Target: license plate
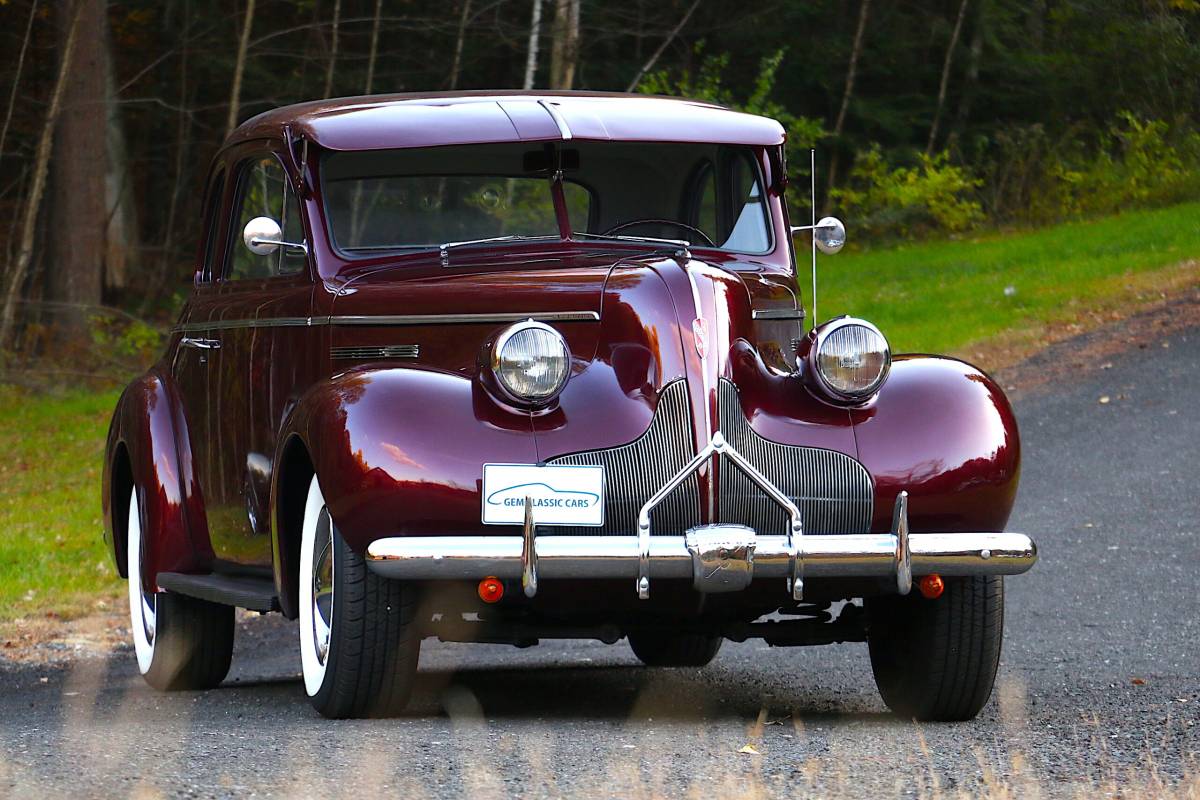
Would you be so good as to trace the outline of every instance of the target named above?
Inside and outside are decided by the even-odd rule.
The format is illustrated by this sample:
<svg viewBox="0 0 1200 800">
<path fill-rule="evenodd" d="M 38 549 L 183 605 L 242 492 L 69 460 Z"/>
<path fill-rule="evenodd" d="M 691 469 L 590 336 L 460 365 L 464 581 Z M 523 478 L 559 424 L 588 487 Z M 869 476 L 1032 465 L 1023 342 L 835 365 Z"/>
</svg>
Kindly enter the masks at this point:
<svg viewBox="0 0 1200 800">
<path fill-rule="evenodd" d="M 536 525 L 559 526 L 603 526 L 604 469 L 600 466 L 591 466 L 500 464 L 485 464 L 483 470 L 483 499 L 482 520 L 484 524 L 523 525 L 526 497 L 530 500 Z"/>
</svg>

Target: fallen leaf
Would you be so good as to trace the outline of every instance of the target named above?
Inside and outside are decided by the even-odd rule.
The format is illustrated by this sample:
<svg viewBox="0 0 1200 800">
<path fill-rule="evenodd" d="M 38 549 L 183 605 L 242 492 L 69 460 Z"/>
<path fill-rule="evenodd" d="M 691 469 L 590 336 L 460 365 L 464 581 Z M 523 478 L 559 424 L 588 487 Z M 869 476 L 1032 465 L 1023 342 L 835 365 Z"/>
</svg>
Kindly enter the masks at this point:
<svg viewBox="0 0 1200 800">
<path fill-rule="evenodd" d="M 1110 404 L 1110 397 L 1106 395 L 1099 398 L 1099 404 Z"/>
<path fill-rule="evenodd" d="M 757 750 L 753 745 L 748 743 L 738 750 L 737 752 L 741 754 L 756 755 L 761 755 L 760 751 Z"/>
<path fill-rule="evenodd" d="M 1144 679 L 1135 677 L 1131 679 L 1132 684 L 1137 686 L 1145 685 L 1146 681 Z"/>
</svg>

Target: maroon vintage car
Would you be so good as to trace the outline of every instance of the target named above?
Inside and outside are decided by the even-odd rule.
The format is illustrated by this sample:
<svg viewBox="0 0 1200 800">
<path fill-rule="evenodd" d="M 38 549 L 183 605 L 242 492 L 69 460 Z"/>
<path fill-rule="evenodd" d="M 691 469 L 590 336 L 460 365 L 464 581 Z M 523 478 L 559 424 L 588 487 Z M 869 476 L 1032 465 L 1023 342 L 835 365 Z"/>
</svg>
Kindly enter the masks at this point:
<svg viewBox="0 0 1200 800">
<path fill-rule="evenodd" d="M 1026 572 L 1037 558 L 1029 537 L 1003 531 L 1017 491 L 1020 449 L 1014 415 L 1001 389 L 978 368 L 938 356 L 893 356 L 879 329 L 847 316 L 806 327 L 785 194 L 784 131 L 777 122 L 698 102 L 628 95 L 496 93 L 372 97 L 300 104 L 259 115 L 229 136 L 210 174 L 194 286 L 162 360 L 123 392 L 109 434 L 103 480 L 105 538 L 128 585 L 135 652 L 146 681 L 161 689 L 215 687 L 231 665 L 235 606 L 298 618 L 304 684 L 318 712 L 333 717 L 389 714 L 403 708 L 412 687 L 422 638 L 529 645 L 548 638 L 627 639 L 638 659 L 650 666 L 703 666 L 726 639 L 790 646 L 866 640 L 882 698 L 899 714 L 929 719 L 972 718 L 991 694 L 1001 643 L 1004 575 Z M 807 224 L 815 247 L 836 252 L 845 234 L 839 222 Z"/>
</svg>

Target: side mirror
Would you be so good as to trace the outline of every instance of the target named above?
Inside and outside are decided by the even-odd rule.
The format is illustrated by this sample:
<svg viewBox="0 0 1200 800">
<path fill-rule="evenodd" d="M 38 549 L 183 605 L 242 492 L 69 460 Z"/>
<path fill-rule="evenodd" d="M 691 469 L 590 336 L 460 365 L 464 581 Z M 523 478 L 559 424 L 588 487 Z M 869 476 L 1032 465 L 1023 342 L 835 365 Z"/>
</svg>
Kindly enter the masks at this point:
<svg viewBox="0 0 1200 800">
<path fill-rule="evenodd" d="M 792 227 L 790 232 L 794 235 L 801 231 L 812 231 L 814 244 L 821 252 L 830 255 L 836 254 L 844 247 L 846 236 L 846 230 L 844 224 L 838 219 L 834 217 L 824 217 L 814 225 L 796 226 Z"/>
<path fill-rule="evenodd" d="M 846 230 L 844 224 L 838 219 L 834 217 L 825 217 L 818 222 L 814 230 L 814 237 L 817 248 L 823 253 L 830 255 L 836 254 L 843 248 L 846 238 Z"/>
<path fill-rule="evenodd" d="M 246 225 L 243 231 L 243 240 L 247 248 L 256 255 L 269 255 L 275 252 L 282 244 L 282 231 L 278 222 L 268 217 L 262 216 L 251 219 Z"/>
</svg>

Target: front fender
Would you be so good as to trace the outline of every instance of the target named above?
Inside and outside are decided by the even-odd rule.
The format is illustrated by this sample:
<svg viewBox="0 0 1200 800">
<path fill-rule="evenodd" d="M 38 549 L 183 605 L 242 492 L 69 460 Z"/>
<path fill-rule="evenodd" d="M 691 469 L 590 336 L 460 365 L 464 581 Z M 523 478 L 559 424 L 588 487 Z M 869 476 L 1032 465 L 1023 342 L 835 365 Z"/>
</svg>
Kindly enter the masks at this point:
<svg viewBox="0 0 1200 800">
<path fill-rule="evenodd" d="M 275 554 L 277 589 L 286 614 L 291 607 L 298 556 L 300 515 L 289 504 L 303 503 L 299 487 L 289 483 L 289 475 L 302 468 L 295 454 L 300 447 L 307 456 L 309 469 L 315 470 L 329 511 L 347 545 L 361 554 L 374 539 L 389 536 L 487 533 L 481 522 L 481 476 L 484 462 L 536 463 L 538 459 L 529 413 L 506 408 L 493 401 L 475 381 L 458 374 L 414 368 L 356 369 L 311 386 L 286 420 L 279 441 L 273 493 L 273 549 Z"/>
<path fill-rule="evenodd" d="M 121 576 L 126 578 L 125 550 L 127 493 L 131 486 L 136 488 L 144 534 L 148 539 L 144 554 L 145 580 L 148 586 L 155 586 L 158 572 L 202 572 L 208 570 L 214 557 L 209 540 L 202 496 L 193 466 L 186 421 L 177 391 L 169 379 L 152 370 L 129 384 L 118 401 L 108 432 L 102 480 L 102 511 L 105 542 Z"/>
<path fill-rule="evenodd" d="M 1018 492 L 1020 445 L 1015 415 L 1002 390 L 989 376 L 969 364 L 948 358 L 910 355 L 897 357 L 881 392 L 868 407 L 851 412 L 860 459 L 875 478 L 877 495 L 872 530 L 890 531 L 892 506 L 899 491 L 909 491 L 909 516 L 914 532 L 1003 531 Z"/>
</svg>

